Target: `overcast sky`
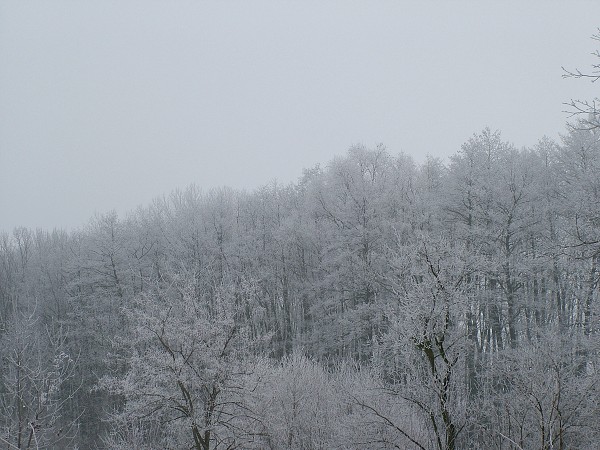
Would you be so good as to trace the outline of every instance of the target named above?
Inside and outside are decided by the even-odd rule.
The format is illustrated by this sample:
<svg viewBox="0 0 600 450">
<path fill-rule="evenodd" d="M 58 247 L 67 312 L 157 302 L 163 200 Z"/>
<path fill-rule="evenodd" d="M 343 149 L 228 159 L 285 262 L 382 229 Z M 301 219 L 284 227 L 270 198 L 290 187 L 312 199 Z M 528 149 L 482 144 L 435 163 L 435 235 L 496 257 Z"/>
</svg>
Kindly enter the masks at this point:
<svg viewBox="0 0 600 450">
<path fill-rule="evenodd" d="M 597 86 L 582 80 L 562 80 L 560 66 L 589 68 L 595 43 L 588 37 L 600 26 L 600 1 L 432 2 L 221 1 L 212 3 L 193 1 L 88 1 L 16 2 L 0 1 L 0 230 L 10 231 L 14 226 L 74 228 L 85 224 L 94 213 L 115 209 L 121 214 L 174 189 L 194 183 L 205 189 L 224 185 L 251 190 L 276 178 L 283 183 L 297 180 L 303 168 L 326 163 L 358 142 L 371 147 L 382 141 L 392 153 L 406 152 L 421 162 L 426 154 L 445 157 L 456 152 L 469 136 L 487 126 L 502 130 L 504 138 L 519 146 L 532 146 L 544 135 L 557 139 L 567 120 L 562 103 L 572 98 L 591 98 L 598 95 Z"/>
</svg>

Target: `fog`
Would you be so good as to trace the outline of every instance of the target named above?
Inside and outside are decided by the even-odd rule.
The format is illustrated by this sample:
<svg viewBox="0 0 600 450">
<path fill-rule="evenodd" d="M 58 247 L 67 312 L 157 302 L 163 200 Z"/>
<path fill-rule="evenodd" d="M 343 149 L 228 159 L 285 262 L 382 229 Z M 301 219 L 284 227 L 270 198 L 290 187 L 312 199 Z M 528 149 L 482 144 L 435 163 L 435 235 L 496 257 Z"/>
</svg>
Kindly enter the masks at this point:
<svg viewBox="0 0 600 450">
<path fill-rule="evenodd" d="M 251 190 L 276 178 L 281 184 L 296 180 L 304 167 L 323 164 L 358 142 L 370 147 L 382 142 L 391 153 L 405 152 L 421 162 L 427 154 L 443 158 L 457 151 L 471 135 L 489 125 L 518 147 L 534 145 L 544 134 L 556 139 L 567 118 L 562 103 L 572 98 L 592 98 L 594 86 L 582 80 L 563 80 L 561 66 L 589 68 L 600 4 L 591 2 L 454 2 L 442 3 L 392 2 L 213 2 L 3 2 L 0 6 L 0 230 L 9 231 L 16 226 L 52 228 L 81 226 L 95 213 L 115 209 L 120 215 L 153 198 L 194 182 L 203 189 L 224 185 Z"/>
</svg>

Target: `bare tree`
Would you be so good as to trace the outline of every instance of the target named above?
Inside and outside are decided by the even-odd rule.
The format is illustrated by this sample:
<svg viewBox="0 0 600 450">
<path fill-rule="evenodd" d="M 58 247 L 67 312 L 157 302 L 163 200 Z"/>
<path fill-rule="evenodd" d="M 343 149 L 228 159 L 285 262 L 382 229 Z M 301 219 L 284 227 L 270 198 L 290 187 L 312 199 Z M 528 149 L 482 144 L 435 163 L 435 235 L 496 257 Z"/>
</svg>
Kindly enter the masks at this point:
<svg viewBox="0 0 600 450">
<path fill-rule="evenodd" d="M 595 130 L 600 128 L 600 98 L 596 97 L 591 100 L 572 99 L 568 102 L 564 104 L 570 108 L 566 112 L 570 114 L 570 117 L 575 117 L 579 119 L 577 123 L 576 128 L 588 130 Z M 593 83 L 600 79 L 600 62 L 592 64 L 591 71 L 581 71 L 580 69 L 568 70 L 563 67 L 563 78 L 582 78 L 590 80 Z M 595 41 L 600 42 L 600 27 L 597 32 L 590 37 Z M 600 59 L 600 50 L 595 50 L 592 54 L 595 58 Z"/>
</svg>

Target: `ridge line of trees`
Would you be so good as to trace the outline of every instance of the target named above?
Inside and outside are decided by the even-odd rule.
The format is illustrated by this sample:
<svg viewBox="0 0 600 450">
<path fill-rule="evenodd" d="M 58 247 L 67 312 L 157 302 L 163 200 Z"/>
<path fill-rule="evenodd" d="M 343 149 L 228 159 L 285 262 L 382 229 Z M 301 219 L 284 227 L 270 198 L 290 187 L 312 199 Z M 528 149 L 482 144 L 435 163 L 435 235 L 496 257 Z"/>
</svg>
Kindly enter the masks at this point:
<svg viewBox="0 0 600 450">
<path fill-rule="evenodd" d="M 86 227 L 73 233 L 18 228 L 0 237 L 0 444 L 10 448 L 193 448 L 352 449 L 423 448 L 540 449 L 595 448 L 600 439 L 598 396 L 600 237 L 600 135 L 594 130 L 572 127 L 558 144 L 544 137 L 533 149 L 518 150 L 490 128 L 472 136 L 446 164 L 434 157 L 417 166 L 407 155 L 390 155 L 384 147 L 355 146 L 323 168 L 308 169 L 296 184 L 270 184 L 250 193 L 224 188 L 203 192 L 193 186 L 160 199 L 120 220 L 114 212 L 94 217 Z"/>
</svg>

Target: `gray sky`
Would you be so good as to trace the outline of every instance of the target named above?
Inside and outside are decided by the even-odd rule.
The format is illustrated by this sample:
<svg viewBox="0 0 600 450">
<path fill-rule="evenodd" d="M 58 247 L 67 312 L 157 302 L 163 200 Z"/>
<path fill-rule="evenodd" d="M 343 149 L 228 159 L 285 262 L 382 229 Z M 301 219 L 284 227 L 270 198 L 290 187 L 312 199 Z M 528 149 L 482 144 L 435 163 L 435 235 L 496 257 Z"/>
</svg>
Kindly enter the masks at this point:
<svg viewBox="0 0 600 450">
<path fill-rule="evenodd" d="M 104 1 L 0 2 L 0 230 L 10 231 L 15 225 L 49 228 L 83 226 L 94 213 L 116 209 L 120 214 L 192 182 L 206 189 L 223 185 L 251 189 L 275 179 L 285 183 L 298 179 L 304 167 L 325 163 L 357 142 L 371 147 L 382 141 L 391 153 L 406 152 L 421 162 L 427 153 L 443 157 L 455 153 L 469 136 L 487 126 L 502 130 L 505 139 L 520 147 L 534 145 L 544 134 L 557 139 L 566 122 L 562 101 L 598 96 L 595 86 L 585 81 L 561 79 L 561 66 L 589 68 L 595 43 L 588 38 L 600 25 L 600 1 L 457 2 L 255 1 Z"/>
</svg>

